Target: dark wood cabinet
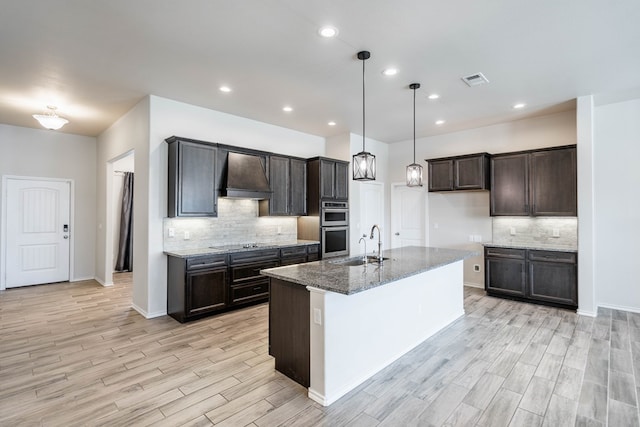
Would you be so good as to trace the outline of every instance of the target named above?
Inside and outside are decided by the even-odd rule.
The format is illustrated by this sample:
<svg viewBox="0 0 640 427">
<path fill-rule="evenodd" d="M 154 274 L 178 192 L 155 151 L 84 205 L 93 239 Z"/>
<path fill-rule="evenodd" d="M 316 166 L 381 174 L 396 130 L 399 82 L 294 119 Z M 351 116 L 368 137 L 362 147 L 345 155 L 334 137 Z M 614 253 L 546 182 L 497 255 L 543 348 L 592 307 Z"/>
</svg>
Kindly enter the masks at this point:
<svg viewBox="0 0 640 427">
<path fill-rule="evenodd" d="M 168 167 L 168 217 L 217 217 L 216 165 L 217 145 L 215 144 L 172 137 L 166 140 L 169 146 L 168 151 L 169 162 Z"/>
<path fill-rule="evenodd" d="M 428 165 L 428 188 L 430 192 L 451 191 L 484 190 L 489 189 L 489 155 L 486 153 L 478 153 L 476 154 L 437 159 L 427 159 Z"/>
<path fill-rule="evenodd" d="M 260 270 L 280 266 L 318 260 L 319 244 L 308 244 L 266 249 L 247 250 L 225 254 L 195 256 L 187 257 L 168 256 L 167 305 L 167 313 L 181 323 L 187 322 L 249 305 L 269 301 L 269 278 L 260 274 Z"/>
<path fill-rule="evenodd" d="M 188 258 L 168 257 L 167 311 L 170 316 L 181 322 L 197 319 L 226 309 L 228 302 L 227 255 L 213 255 L 211 256 L 201 256 Z"/>
<path fill-rule="evenodd" d="M 309 215 L 319 215 L 322 201 L 333 200 L 348 201 L 349 173 L 349 162 L 321 157 L 317 157 L 307 160 L 307 181 L 308 185 L 307 210 Z"/>
<path fill-rule="evenodd" d="M 496 155 L 491 158 L 491 199 L 490 208 L 492 216 L 577 216 L 577 175 L 576 152 L 575 146 L 541 150 Z"/>
<path fill-rule="evenodd" d="M 485 289 L 493 294 L 522 297 L 526 296 L 525 250 L 513 249 L 491 248 L 485 248 L 485 270 L 486 276 L 485 285 Z"/>
<path fill-rule="evenodd" d="M 562 149 L 534 152 L 530 154 L 531 186 L 531 214 L 535 216 L 577 216 L 577 169 L 576 148 L 566 148 Z"/>
<path fill-rule="evenodd" d="M 261 200 L 259 204 L 259 211 L 260 215 L 278 216 L 297 216 L 306 215 L 307 197 L 307 181 L 306 160 L 276 155 L 269 156 L 269 179 L 270 187 L 273 193 L 269 200 Z"/>
<path fill-rule="evenodd" d="M 490 210 L 492 216 L 502 215 L 519 216 L 525 216 L 529 215 L 529 167 L 528 154 L 520 153 L 521 154 L 501 155 L 491 157 L 491 183 Z"/>
<path fill-rule="evenodd" d="M 528 266 L 529 292 L 528 297 L 536 300 L 550 302 L 557 304 L 577 307 L 577 262 L 575 253 L 571 253 L 548 251 L 528 250 Z"/>
<path fill-rule="evenodd" d="M 550 251 L 485 247 L 485 289 L 489 295 L 500 296 L 567 308 L 576 309 L 578 304 L 577 295 L 577 254 L 572 252 Z"/>
</svg>

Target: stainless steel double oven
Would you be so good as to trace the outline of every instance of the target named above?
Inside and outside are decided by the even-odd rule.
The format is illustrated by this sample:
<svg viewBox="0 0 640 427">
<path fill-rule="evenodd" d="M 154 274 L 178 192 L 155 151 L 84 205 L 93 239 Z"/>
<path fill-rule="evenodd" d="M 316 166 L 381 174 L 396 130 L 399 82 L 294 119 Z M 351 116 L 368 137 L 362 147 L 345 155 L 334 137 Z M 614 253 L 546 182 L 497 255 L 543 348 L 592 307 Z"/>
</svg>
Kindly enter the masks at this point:
<svg viewBox="0 0 640 427">
<path fill-rule="evenodd" d="M 320 216 L 321 236 L 322 258 L 345 256 L 349 254 L 349 215 L 348 202 L 327 201 L 323 201 Z"/>
</svg>

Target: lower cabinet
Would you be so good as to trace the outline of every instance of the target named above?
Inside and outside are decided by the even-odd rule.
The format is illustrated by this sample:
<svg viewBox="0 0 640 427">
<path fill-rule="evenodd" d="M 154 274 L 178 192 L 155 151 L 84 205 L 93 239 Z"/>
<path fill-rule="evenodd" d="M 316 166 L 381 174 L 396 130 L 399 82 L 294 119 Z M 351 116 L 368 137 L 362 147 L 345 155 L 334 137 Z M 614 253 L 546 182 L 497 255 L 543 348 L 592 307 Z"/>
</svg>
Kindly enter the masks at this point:
<svg viewBox="0 0 640 427">
<path fill-rule="evenodd" d="M 572 252 L 549 251 L 485 247 L 485 289 L 489 295 L 512 298 L 556 306 L 575 309 L 578 305 L 577 292 L 577 254 Z"/>
<path fill-rule="evenodd" d="M 260 270 L 285 265 L 301 263 L 318 259 L 319 245 L 313 244 L 280 248 L 245 251 L 227 254 L 196 256 L 184 258 L 168 255 L 167 314 L 182 323 L 249 305 L 268 301 L 270 292 L 269 278 L 260 274 Z"/>
</svg>

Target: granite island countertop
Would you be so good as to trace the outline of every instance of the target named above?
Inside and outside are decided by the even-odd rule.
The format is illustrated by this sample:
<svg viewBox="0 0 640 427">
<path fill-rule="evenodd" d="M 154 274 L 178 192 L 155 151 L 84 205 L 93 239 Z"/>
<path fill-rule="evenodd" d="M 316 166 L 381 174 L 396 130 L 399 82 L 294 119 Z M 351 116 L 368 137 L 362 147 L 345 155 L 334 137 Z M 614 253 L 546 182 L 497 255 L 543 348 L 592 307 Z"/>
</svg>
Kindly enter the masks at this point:
<svg viewBox="0 0 640 427">
<path fill-rule="evenodd" d="M 211 246 L 191 249 L 164 251 L 166 255 L 182 258 L 186 258 L 205 255 L 210 255 L 241 252 L 254 251 L 264 249 L 272 249 L 296 246 L 303 246 L 319 244 L 319 241 L 309 240 L 294 240 L 290 241 L 266 243 L 259 243 L 254 246 L 243 247 L 242 244 L 235 245 L 218 245 L 212 244 Z"/>
<path fill-rule="evenodd" d="M 538 243 L 521 243 L 499 242 L 490 242 L 482 244 L 486 247 L 503 248 L 524 249 L 539 250 L 549 251 L 572 252 L 577 253 L 577 246 L 573 245 L 558 245 Z"/>
<path fill-rule="evenodd" d="M 407 246 L 383 251 L 383 256 L 390 259 L 384 261 L 381 267 L 376 263 L 370 263 L 363 265 L 351 266 L 344 264 L 344 261 L 363 257 L 338 258 L 261 270 L 261 274 L 274 278 L 297 284 L 348 295 L 360 292 L 447 265 L 479 254 L 475 252 L 452 249 L 414 246 Z"/>
</svg>

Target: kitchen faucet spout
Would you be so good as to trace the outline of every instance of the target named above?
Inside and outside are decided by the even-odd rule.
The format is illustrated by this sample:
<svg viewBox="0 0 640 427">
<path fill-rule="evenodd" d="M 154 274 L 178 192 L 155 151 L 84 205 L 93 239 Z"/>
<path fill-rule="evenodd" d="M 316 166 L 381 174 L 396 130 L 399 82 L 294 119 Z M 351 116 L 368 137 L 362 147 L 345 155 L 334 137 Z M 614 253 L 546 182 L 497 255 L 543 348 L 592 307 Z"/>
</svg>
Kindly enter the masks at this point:
<svg viewBox="0 0 640 427">
<path fill-rule="evenodd" d="M 376 224 L 375 223 L 371 229 L 370 238 L 371 239 L 375 238 L 374 237 L 374 230 L 377 229 L 378 231 L 378 264 L 382 264 L 383 260 L 382 251 L 382 247 L 381 232 L 380 227 Z"/>
</svg>

